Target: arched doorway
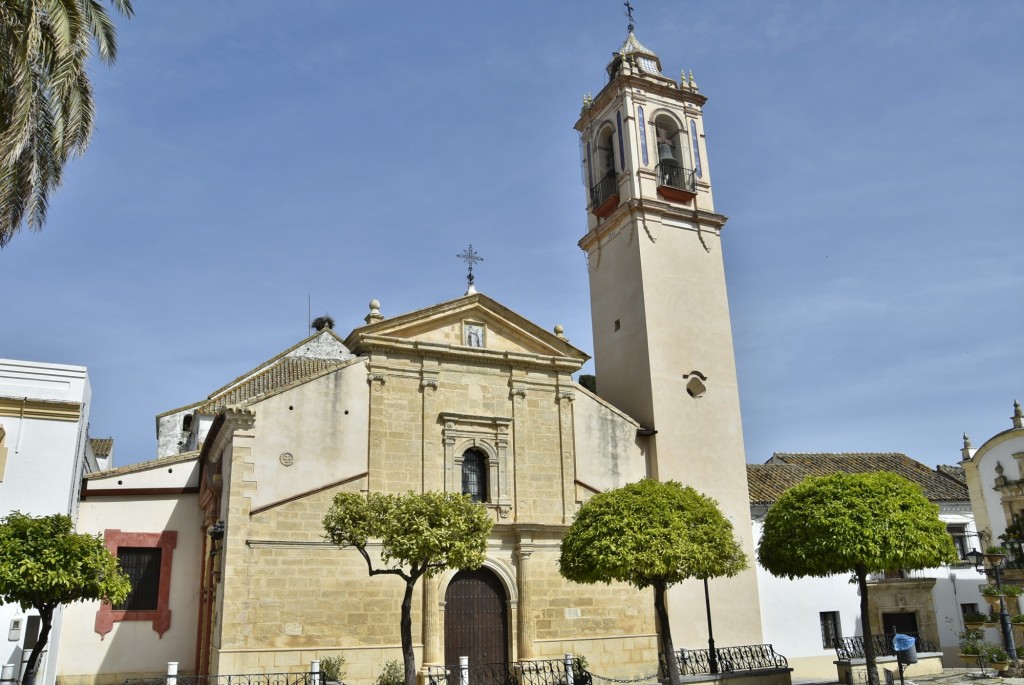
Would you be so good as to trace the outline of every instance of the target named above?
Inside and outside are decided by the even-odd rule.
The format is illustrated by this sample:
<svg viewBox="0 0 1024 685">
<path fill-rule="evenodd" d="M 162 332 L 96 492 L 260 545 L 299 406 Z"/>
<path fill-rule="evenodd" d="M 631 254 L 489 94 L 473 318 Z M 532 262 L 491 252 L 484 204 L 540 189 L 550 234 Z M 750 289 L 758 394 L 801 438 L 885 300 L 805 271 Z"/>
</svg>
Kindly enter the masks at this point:
<svg viewBox="0 0 1024 685">
<path fill-rule="evenodd" d="M 458 665 L 460 656 L 468 656 L 471 665 L 486 664 L 504 664 L 508 663 L 509 623 L 507 594 L 499 578 L 492 571 L 483 568 L 473 571 L 461 571 L 456 574 L 448 586 L 445 597 L 445 664 Z"/>
</svg>

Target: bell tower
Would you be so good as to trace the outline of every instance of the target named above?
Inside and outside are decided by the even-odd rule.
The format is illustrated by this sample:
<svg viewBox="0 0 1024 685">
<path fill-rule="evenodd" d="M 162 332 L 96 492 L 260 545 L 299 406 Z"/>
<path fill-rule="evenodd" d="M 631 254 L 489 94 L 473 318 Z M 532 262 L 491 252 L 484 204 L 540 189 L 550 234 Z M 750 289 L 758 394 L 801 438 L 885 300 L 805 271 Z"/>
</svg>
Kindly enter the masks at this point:
<svg viewBox="0 0 1024 685">
<path fill-rule="evenodd" d="M 660 58 L 637 40 L 631 25 L 626 39 L 607 66 L 608 81 L 596 97 L 586 96 L 575 128 L 579 132 L 587 203 L 587 233 L 578 243 L 588 256 L 597 393 L 639 421 L 650 432 L 648 476 L 680 482 L 716 499 L 748 555 L 751 568 L 736 578 L 709 580 L 715 639 L 718 646 L 757 644 L 762 640 L 739 400 L 721 243 L 726 217 L 715 211 L 702 115 L 707 98 L 700 92 L 691 73 L 678 82 L 663 74 Z M 704 589 L 701 581 L 687 581 L 670 594 L 670 614 L 676 646 L 698 648 L 708 643 L 703 617 Z"/>
</svg>

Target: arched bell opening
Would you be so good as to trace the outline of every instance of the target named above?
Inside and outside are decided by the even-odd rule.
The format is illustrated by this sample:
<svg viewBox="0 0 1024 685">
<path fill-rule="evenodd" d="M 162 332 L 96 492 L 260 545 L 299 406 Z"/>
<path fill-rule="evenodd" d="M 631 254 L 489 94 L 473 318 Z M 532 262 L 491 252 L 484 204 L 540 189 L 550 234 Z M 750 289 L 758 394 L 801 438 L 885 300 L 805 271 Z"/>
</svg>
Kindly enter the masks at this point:
<svg viewBox="0 0 1024 685">
<path fill-rule="evenodd" d="M 594 215 L 603 218 L 611 214 L 619 204 L 618 186 L 615 169 L 614 140 L 614 130 L 611 125 L 605 125 L 600 131 L 596 140 L 595 158 L 596 164 L 595 172 L 599 179 L 591 189 L 591 199 Z"/>
<path fill-rule="evenodd" d="M 694 175 L 690 166 L 689 151 L 686 145 L 687 133 L 672 117 L 663 115 L 657 117 L 654 122 L 656 134 L 658 157 L 657 173 L 658 179 L 657 191 L 662 197 L 679 202 L 689 202 L 696 196 Z"/>
</svg>

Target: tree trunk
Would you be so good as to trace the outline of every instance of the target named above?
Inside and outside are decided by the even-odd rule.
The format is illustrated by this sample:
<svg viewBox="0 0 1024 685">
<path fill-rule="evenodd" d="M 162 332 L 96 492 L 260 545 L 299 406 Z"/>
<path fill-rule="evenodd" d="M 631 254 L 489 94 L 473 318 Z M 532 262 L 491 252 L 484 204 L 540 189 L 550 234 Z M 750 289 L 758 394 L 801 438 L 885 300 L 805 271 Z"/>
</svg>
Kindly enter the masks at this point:
<svg viewBox="0 0 1024 685">
<path fill-rule="evenodd" d="M 665 599 L 666 591 L 666 586 L 664 582 L 658 582 L 653 585 L 655 593 L 654 601 L 656 614 L 660 626 L 662 651 L 665 657 L 670 685 L 679 685 L 680 676 L 673 643 Z"/>
<path fill-rule="evenodd" d="M 413 590 L 417 577 L 406 579 L 406 586 L 401 608 L 401 616 L 400 627 L 405 676 L 405 685 L 416 685 L 416 668 L 412 637 L 412 622 L 411 618 Z"/>
<path fill-rule="evenodd" d="M 53 607 L 44 607 L 39 609 L 41 621 L 40 633 L 31 653 L 27 664 L 24 681 L 26 685 L 32 685 L 34 682 L 40 656 L 47 643 L 52 624 Z"/>
<path fill-rule="evenodd" d="M 869 685 L 879 685 L 875 654 L 870 623 L 867 580 L 867 569 L 862 564 L 855 569 L 860 594 L 860 603 L 865 662 Z"/>
</svg>

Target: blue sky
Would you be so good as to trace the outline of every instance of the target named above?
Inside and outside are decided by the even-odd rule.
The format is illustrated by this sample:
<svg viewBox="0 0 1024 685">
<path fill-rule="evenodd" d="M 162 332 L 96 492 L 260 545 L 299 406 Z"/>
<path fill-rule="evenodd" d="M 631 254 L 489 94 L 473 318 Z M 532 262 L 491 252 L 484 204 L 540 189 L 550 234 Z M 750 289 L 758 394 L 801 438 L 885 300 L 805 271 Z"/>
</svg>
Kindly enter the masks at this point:
<svg viewBox="0 0 1024 685">
<path fill-rule="evenodd" d="M 454 256 L 470 242 L 486 259 L 477 267 L 478 289 L 548 329 L 561 323 L 574 345 L 592 350 L 585 260 L 576 244 L 586 227 L 575 123 L 583 94 L 601 90 L 607 61 L 626 35 L 618 0 L 558 2 L 217 2 L 137 2 L 136 18 L 119 22 L 120 59 L 114 69 L 94 66 L 98 126 L 88 154 L 70 164 L 43 233 L 24 232 L 0 253 L 0 288 L 4 309 L 0 356 L 88 366 L 93 387 L 92 436 L 114 435 L 118 465 L 153 458 L 156 413 L 194 401 L 307 335 L 307 296 L 314 315 L 329 311 L 342 335 L 360 324 L 373 297 L 388 317 L 459 296 L 465 291 L 464 265 Z M 1020 236 L 1024 211 L 1024 4 L 1009 2 L 636 2 L 637 37 L 658 53 L 668 75 L 691 69 L 706 96 L 705 124 L 717 210 L 731 217 L 723 235 L 748 461 L 763 462 L 775 451 L 900 451 L 929 464 L 956 462 L 964 430 L 978 443 L 1009 426 L 1013 399 L 1024 398 L 1024 264 Z"/>
</svg>

